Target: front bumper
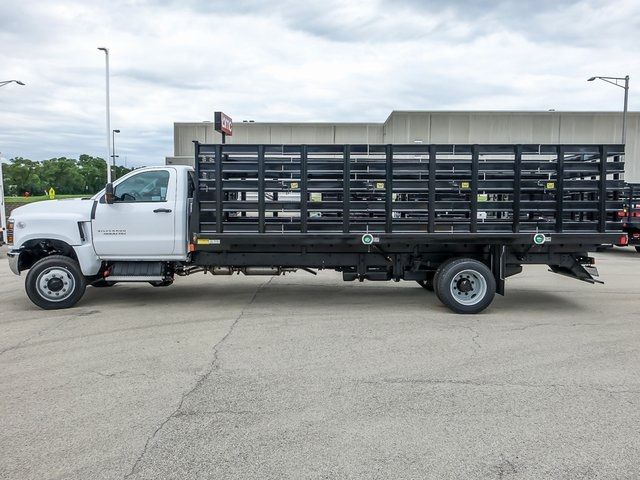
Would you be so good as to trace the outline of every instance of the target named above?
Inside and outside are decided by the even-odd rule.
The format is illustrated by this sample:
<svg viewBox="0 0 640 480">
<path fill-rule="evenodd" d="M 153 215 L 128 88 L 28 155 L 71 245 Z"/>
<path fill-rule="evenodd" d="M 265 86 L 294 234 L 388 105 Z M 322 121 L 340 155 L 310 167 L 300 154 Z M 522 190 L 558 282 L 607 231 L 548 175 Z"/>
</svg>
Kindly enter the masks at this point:
<svg viewBox="0 0 640 480">
<path fill-rule="evenodd" d="M 20 254 L 21 254 L 21 249 L 14 250 L 8 250 L 7 254 L 9 265 L 10 270 L 16 275 L 20 275 L 19 266 L 18 266 Z"/>
</svg>

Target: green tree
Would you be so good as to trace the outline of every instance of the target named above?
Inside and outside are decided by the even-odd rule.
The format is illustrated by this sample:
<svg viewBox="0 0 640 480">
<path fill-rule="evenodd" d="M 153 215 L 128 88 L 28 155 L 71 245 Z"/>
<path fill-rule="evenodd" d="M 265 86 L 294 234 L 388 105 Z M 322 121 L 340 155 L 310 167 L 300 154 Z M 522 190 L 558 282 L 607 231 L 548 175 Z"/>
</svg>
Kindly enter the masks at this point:
<svg viewBox="0 0 640 480">
<path fill-rule="evenodd" d="M 78 166 L 80 172 L 84 180 L 84 193 L 93 194 L 104 188 L 107 180 L 107 169 L 106 164 L 102 158 L 94 157 L 84 154 L 79 157 Z"/>
<path fill-rule="evenodd" d="M 39 194 L 42 187 L 40 175 L 41 163 L 20 157 L 12 158 L 9 163 L 3 166 L 4 186 L 4 190 L 7 194 L 20 195 L 26 192 Z"/>
<path fill-rule="evenodd" d="M 18 157 L 11 159 L 8 164 L 3 165 L 4 179 L 4 191 L 10 195 L 21 195 L 28 192 L 34 195 L 42 195 L 52 187 L 60 194 L 92 195 L 105 187 L 107 176 L 107 164 L 101 158 L 83 154 L 77 160 L 64 157 L 54 158 L 40 162 Z M 114 178 L 119 178 L 132 170 L 118 166 L 113 170 Z"/>
<path fill-rule="evenodd" d="M 79 194 L 84 193 L 83 191 L 85 184 L 84 179 L 75 160 L 64 157 L 54 158 L 42 162 L 40 170 L 40 176 L 44 188 L 48 189 L 52 187 L 60 194 Z"/>
</svg>

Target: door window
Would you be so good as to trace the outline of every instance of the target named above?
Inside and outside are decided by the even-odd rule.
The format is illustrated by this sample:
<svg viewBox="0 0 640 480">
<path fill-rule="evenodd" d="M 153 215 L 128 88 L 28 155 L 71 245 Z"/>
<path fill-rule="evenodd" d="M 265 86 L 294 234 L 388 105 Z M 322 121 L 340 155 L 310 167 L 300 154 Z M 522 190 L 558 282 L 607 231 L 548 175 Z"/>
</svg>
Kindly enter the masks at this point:
<svg viewBox="0 0 640 480">
<path fill-rule="evenodd" d="M 114 192 L 116 202 L 166 202 L 170 173 L 165 170 L 157 170 L 144 172 L 131 176 L 116 186 Z"/>
</svg>

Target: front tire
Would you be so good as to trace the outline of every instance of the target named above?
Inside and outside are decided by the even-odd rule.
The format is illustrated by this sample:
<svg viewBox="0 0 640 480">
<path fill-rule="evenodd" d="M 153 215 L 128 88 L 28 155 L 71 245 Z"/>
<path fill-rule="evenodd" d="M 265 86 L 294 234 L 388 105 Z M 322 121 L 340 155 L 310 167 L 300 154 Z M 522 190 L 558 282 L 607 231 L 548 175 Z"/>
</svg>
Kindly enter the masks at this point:
<svg viewBox="0 0 640 480">
<path fill-rule="evenodd" d="M 496 283 L 493 274 L 485 264 L 477 260 L 465 258 L 447 260 L 440 266 L 436 275 L 435 291 L 442 303 L 455 312 L 463 314 L 474 314 L 482 311 L 491 304 L 495 295 Z"/>
<path fill-rule="evenodd" d="M 39 260 L 30 268 L 25 281 L 25 289 L 30 300 L 36 305 L 46 310 L 70 308 L 76 304 L 82 297 L 86 288 L 86 281 L 80 269 L 78 262 L 68 257 L 57 255 L 53 255 Z"/>
</svg>

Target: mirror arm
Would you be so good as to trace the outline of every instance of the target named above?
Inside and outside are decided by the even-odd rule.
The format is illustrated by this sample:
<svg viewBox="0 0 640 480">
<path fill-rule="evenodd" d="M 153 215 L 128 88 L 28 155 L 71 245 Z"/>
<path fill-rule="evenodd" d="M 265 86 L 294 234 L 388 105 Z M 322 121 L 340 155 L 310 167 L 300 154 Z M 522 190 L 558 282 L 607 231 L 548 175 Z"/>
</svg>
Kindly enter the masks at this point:
<svg viewBox="0 0 640 480">
<path fill-rule="evenodd" d="M 108 204 L 113 204 L 115 200 L 114 188 L 112 183 L 107 183 L 105 187 L 105 202 Z"/>
</svg>

